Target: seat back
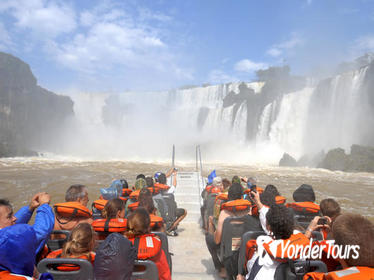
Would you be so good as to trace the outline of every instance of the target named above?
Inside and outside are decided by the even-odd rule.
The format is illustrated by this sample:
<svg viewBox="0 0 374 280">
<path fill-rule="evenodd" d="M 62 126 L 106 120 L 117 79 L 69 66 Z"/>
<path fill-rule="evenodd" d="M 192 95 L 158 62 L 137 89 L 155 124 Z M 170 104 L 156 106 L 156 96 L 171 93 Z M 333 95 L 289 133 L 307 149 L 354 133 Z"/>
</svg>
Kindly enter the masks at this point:
<svg viewBox="0 0 374 280">
<path fill-rule="evenodd" d="M 135 260 L 134 265 L 134 269 L 131 278 L 131 280 L 138 280 L 142 279 L 147 280 L 157 280 L 159 279 L 158 275 L 158 271 L 157 267 L 155 263 L 149 260 Z"/>
<path fill-rule="evenodd" d="M 261 231 L 248 231 L 243 234 L 241 243 L 239 251 L 238 266 L 238 274 L 244 275 L 245 273 L 244 271 L 246 263 L 246 243 L 250 240 L 256 240 L 258 236 L 263 235 L 265 235 L 265 232 Z"/>
<path fill-rule="evenodd" d="M 162 243 L 162 249 L 164 252 L 167 259 L 169 266 L 171 274 L 172 272 L 172 255 L 169 251 L 168 240 L 167 235 L 163 232 L 151 232 L 154 234 L 158 237 L 159 237 Z"/>
<path fill-rule="evenodd" d="M 49 249 L 49 250 L 54 251 L 62 248 L 63 246 L 67 241 L 70 235 L 70 231 L 66 230 L 54 230 L 51 232 L 50 239 L 46 242 Z M 52 236 L 53 238 L 52 240 L 51 238 Z"/>
<path fill-rule="evenodd" d="M 168 208 L 168 214 L 167 212 L 168 217 L 171 221 L 175 221 L 176 220 L 176 216 L 177 206 L 175 199 L 174 194 L 170 193 L 163 193 L 162 196 L 166 203 Z"/>
<path fill-rule="evenodd" d="M 315 272 L 327 273 L 328 271 L 325 263 L 319 260 L 305 260 L 307 261 L 297 260 L 295 261 L 289 260 L 288 263 L 283 263 L 278 266 L 275 272 L 274 276 L 274 280 L 301 280 L 305 274 L 312 271 Z"/>
<path fill-rule="evenodd" d="M 44 259 L 38 263 L 37 268 L 40 273 L 50 273 L 53 277 L 54 280 L 67 280 L 65 279 L 74 280 L 94 280 L 93 268 L 90 262 L 84 259 L 64 258 L 51 259 L 47 258 L 48 259 Z M 64 264 L 73 264 L 79 266 L 79 270 L 73 271 L 60 271 L 55 268 L 57 265 L 61 265 Z"/>
<path fill-rule="evenodd" d="M 207 221 L 209 220 L 209 216 L 213 216 L 214 211 L 214 207 L 216 199 L 217 193 L 211 193 L 207 195 L 206 204 L 206 208 L 205 215 L 204 219 Z"/>
<path fill-rule="evenodd" d="M 226 269 L 228 276 L 228 280 L 236 276 L 238 272 L 238 261 L 239 249 L 241 245 L 241 239 L 244 233 L 251 230 L 261 230 L 259 223 L 257 219 L 249 215 L 245 215 L 240 217 L 228 217 L 224 220 L 222 232 L 222 237 L 220 247 L 220 260 L 224 265 Z"/>
</svg>

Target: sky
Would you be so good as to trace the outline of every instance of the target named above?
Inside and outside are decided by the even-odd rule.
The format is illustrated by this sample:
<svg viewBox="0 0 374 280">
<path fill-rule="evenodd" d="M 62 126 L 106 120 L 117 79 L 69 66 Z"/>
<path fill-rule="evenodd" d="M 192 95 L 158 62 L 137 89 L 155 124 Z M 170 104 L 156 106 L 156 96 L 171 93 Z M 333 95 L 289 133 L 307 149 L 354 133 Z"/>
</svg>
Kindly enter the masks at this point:
<svg viewBox="0 0 374 280">
<path fill-rule="evenodd" d="M 256 78 L 255 71 L 272 66 L 290 65 L 293 75 L 314 75 L 329 72 L 341 62 L 351 60 L 369 51 L 374 51 L 374 0 L 257 0 L 76 0 L 0 0 L 0 50 L 18 57 L 28 63 L 41 86 L 58 93 L 73 90 L 95 92 L 150 91 L 167 90 L 187 85 L 217 84 L 235 81 L 250 81 Z"/>
</svg>

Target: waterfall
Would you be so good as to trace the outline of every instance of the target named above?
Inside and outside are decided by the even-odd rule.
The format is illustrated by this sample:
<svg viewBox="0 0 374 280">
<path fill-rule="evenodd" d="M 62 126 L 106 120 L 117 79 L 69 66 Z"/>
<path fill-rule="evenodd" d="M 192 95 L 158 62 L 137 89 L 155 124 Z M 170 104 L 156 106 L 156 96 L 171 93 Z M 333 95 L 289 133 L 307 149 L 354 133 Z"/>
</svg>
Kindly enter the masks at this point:
<svg viewBox="0 0 374 280">
<path fill-rule="evenodd" d="M 358 70 L 344 73 L 294 91 L 270 95 L 263 93 L 264 82 L 245 83 L 250 90 L 244 94 L 239 89 L 240 83 L 236 83 L 181 89 L 162 92 L 127 92 L 116 94 L 78 94 L 73 96 L 76 119 L 72 130 L 67 132 L 68 139 L 63 139 L 66 152 L 85 156 L 94 154 L 101 158 L 154 159 L 169 158 L 170 148 L 174 143 L 182 151 L 179 157 L 191 158 L 195 145 L 203 145 L 211 160 L 214 153 L 215 159 L 232 158 L 250 159 L 252 161 L 277 163 L 284 151 L 297 158 L 305 154 L 310 154 L 336 147 L 349 148 L 353 143 L 362 144 L 366 131 L 372 131 L 374 116 L 369 104 L 367 93 L 362 89 L 368 67 L 363 67 Z M 256 124 L 249 129 L 247 117 Z M 248 135 L 251 130 L 256 130 L 254 135 Z"/>
</svg>

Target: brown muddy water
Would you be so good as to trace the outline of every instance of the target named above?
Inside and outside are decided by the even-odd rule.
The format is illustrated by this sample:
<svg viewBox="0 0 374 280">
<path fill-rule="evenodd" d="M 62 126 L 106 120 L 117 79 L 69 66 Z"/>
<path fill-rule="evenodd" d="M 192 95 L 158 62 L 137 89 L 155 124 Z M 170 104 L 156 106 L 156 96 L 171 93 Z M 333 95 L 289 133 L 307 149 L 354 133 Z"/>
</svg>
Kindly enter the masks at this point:
<svg viewBox="0 0 374 280">
<path fill-rule="evenodd" d="M 0 198 L 8 198 L 12 203 L 16 210 L 27 203 L 35 192 L 46 191 L 52 195 L 52 203 L 63 202 L 66 189 L 73 184 L 85 184 L 89 189 L 89 197 L 91 202 L 99 197 L 99 188 L 108 187 L 113 179 L 126 178 L 130 184 L 134 183 L 137 174 L 153 175 L 157 171 L 165 171 L 170 167 L 170 163 L 165 163 L 156 162 L 152 163 L 117 161 L 84 161 L 58 160 L 42 158 L 15 158 L 11 159 L 0 159 Z M 292 201 L 292 192 L 303 183 L 311 184 L 316 192 L 317 202 L 328 197 L 334 198 L 338 201 L 345 212 L 352 212 L 364 215 L 374 222 L 374 174 L 368 173 L 355 173 L 333 172 L 322 169 L 300 168 L 284 168 L 271 166 L 251 165 L 234 165 L 219 163 L 212 163 L 203 165 L 203 175 L 207 176 L 211 170 L 215 169 L 218 176 L 230 178 L 235 175 L 256 177 L 260 186 L 265 186 L 270 183 L 276 186 L 288 201 Z M 195 171 L 195 165 L 193 164 L 176 162 L 180 171 Z"/>
</svg>

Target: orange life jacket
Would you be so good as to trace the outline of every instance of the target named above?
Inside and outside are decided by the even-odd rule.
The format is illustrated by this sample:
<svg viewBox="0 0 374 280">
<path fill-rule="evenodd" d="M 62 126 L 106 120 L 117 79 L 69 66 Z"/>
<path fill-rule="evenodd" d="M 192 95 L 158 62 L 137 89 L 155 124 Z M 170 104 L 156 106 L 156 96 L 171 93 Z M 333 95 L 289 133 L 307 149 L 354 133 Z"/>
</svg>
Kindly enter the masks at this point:
<svg viewBox="0 0 374 280">
<path fill-rule="evenodd" d="M 320 206 L 312 202 L 294 202 L 292 203 L 287 203 L 286 207 L 294 209 L 296 212 L 300 212 L 308 214 L 318 214 L 320 210 Z"/>
<path fill-rule="evenodd" d="M 154 186 L 159 189 L 163 191 L 166 191 L 170 189 L 170 186 L 163 184 L 159 183 L 155 183 Z"/>
<path fill-rule="evenodd" d="M 16 274 L 12 274 L 8 271 L 0 271 L 0 280 L 21 280 L 32 279 L 36 279 L 31 277 L 18 275 Z"/>
<path fill-rule="evenodd" d="M 301 246 L 305 247 L 310 244 L 310 240 L 302 233 L 298 233 L 296 234 L 292 234 L 289 239 L 277 240 L 273 240 L 267 243 L 264 243 L 263 246 L 266 251 L 272 258 L 277 260 L 278 261 L 286 261 L 287 259 L 291 259 L 295 260 L 300 258 L 303 251 L 299 250 L 295 253 L 296 249 Z M 275 256 L 271 250 L 271 246 L 273 242 L 277 242 L 279 244 L 277 245 L 276 246 L 276 251 Z M 292 249 L 288 250 L 289 246 L 293 246 L 294 249 Z M 293 255 L 288 255 L 288 253 L 294 254 Z M 282 253 L 284 253 L 283 257 Z"/>
<path fill-rule="evenodd" d="M 263 193 L 264 189 L 258 186 L 256 186 L 256 190 L 259 194 Z M 247 189 L 244 190 L 244 194 L 249 194 L 251 190 L 247 188 Z"/>
<path fill-rule="evenodd" d="M 286 198 L 282 196 L 276 196 L 275 199 L 276 204 L 278 204 L 278 205 L 286 203 Z"/>
<path fill-rule="evenodd" d="M 150 214 L 150 225 L 151 229 L 157 229 L 163 226 L 163 218 L 155 215 L 154 214 Z"/>
<path fill-rule="evenodd" d="M 217 187 L 213 185 L 210 185 L 205 188 L 205 189 L 207 193 L 219 193 L 221 192 L 221 188 Z"/>
<path fill-rule="evenodd" d="M 128 205 L 128 209 L 132 211 L 134 211 L 138 208 L 139 204 L 138 200 L 137 202 L 132 203 Z"/>
<path fill-rule="evenodd" d="M 234 200 L 227 202 L 223 203 L 221 206 L 221 210 L 225 209 L 231 212 L 238 212 L 248 210 L 251 208 L 252 204 L 250 201 L 242 199 L 236 199 L 238 200 Z"/>
<path fill-rule="evenodd" d="M 97 200 L 96 200 L 92 203 L 92 207 L 93 207 L 101 211 L 103 210 L 105 206 L 108 201 L 109 200 L 99 199 Z"/>
<path fill-rule="evenodd" d="M 76 202 L 70 202 L 58 203 L 53 206 L 55 212 L 59 217 L 70 218 L 72 219 L 77 217 L 88 218 L 92 217 L 92 212 L 86 207 L 80 203 L 75 201 Z"/>
<path fill-rule="evenodd" d="M 140 194 L 140 190 L 136 190 L 134 191 L 129 195 L 130 199 L 137 200 L 138 200 L 139 194 Z M 153 195 L 158 194 L 160 191 L 160 189 L 155 187 L 149 187 L 147 188 L 151 193 Z"/>
<path fill-rule="evenodd" d="M 61 264 L 56 266 L 57 270 L 64 271 L 75 271 L 79 270 L 79 265 L 71 264 Z M 93 265 L 95 258 L 96 254 L 90 251 L 89 256 L 83 255 L 79 257 L 73 257 L 75 258 L 84 259 L 90 261 Z M 58 249 L 50 253 L 47 257 L 48 258 L 61 258 L 62 253 L 62 249 Z"/>
<path fill-rule="evenodd" d="M 216 197 L 216 201 L 219 200 L 227 201 L 228 199 L 228 193 L 219 193 Z"/>
<path fill-rule="evenodd" d="M 97 232 L 108 232 L 106 233 L 113 232 L 123 232 L 127 230 L 127 219 L 98 219 L 93 221 L 92 225 L 93 229 Z"/>
<path fill-rule="evenodd" d="M 160 253 L 161 247 L 161 241 L 158 237 L 153 234 L 146 234 L 138 237 L 128 238 L 137 249 L 138 253 L 138 259 L 144 260 L 155 256 Z"/>
<path fill-rule="evenodd" d="M 131 194 L 133 190 L 131 189 L 124 189 L 126 188 L 122 189 L 122 196 L 125 197 L 129 196 Z"/>
<path fill-rule="evenodd" d="M 357 266 L 353 266 L 355 267 L 350 267 L 342 270 L 330 272 L 329 273 L 311 272 L 306 274 L 303 279 L 306 280 L 355 280 L 374 279 L 374 268 L 369 267 Z"/>
<path fill-rule="evenodd" d="M 126 203 L 129 198 L 130 197 L 120 197 L 118 198 L 124 201 L 124 203 Z"/>
</svg>

